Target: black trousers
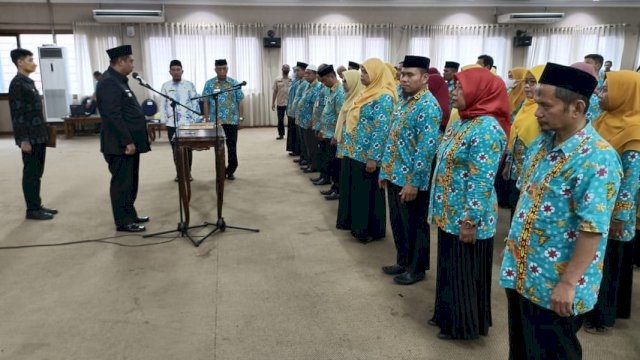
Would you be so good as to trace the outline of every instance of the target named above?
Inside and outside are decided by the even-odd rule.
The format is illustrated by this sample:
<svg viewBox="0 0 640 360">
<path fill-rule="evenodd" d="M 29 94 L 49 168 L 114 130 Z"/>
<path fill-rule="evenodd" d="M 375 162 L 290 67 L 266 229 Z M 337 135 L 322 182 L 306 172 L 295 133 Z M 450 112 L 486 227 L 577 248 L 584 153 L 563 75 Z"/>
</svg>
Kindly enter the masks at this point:
<svg viewBox="0 0 640 360">
<path fill-rule="evenodd" d="M 306 144 L 306 134 L 303 128 L 302 128 L 298 125 L 296 125 L 296 131 L 298 135 L 300 160 L 309 161 L 308 156 Z"/>
<path fill-rule="evenodd" d="M 593 309 L 585 315 L 585 321 L 590 325 L 599 328 L 614 326 L 617 317 L 620 292 L 623 287 L 631 289 L 632 283 L 622 284 L 623 273 L 630 272 L 633 276 L 633 270 L 630 266 L 623 269 L 623 261 L 624 251 L 626 242 L 608 239 L 605 254 L 604 262 L 602 271 L 603 275 L 598 294 L 598 300 Z"/>
<path fill-rule="evenodd" d="M 318 147 L 318 169 L 322 177 L 326 178 L 330 178 L 330 171 L 329 167 L 331 158 L 331 139 L 323 139 L 319 140 Z"/>
<path fill-rule="evenodd" d="M 295 118 L 288 116 L 287 131 L 287 137 L 286 150 L 294 154 L 295 155 L 299 155 L 300 153 L 299 135 L 295 123 Z"/>
<path fill-rule="evenodd" d="M 318 170 L 319 165 L 318 156 L 318 148 L 319 140 L 317 137 L 316 132 L 312 129 L 303 129 L 304 135 L 304 139 L 306 144 L 307 158 L 308 163 L 309 161 L 309 166 L 314 170 Z"/>
<path fill-rule="evenodd" d="M 329 176 L 332 182 L 332 187 L 336 192 L 340 192 L 341 163 L 341 159 L 336 157 L 337 153 L 337 145 L 330 145 L 329 154 L 330 155 L 329 166 L 328 173 L 329 171 Z"/>
<path fill-rule="evenodd" d="M 285 127 L 284 122 L 285 114 L 287 106 L 277 106 L 277 111 L 278 123 L 277 127 L 278 135 L 282 138 L 285 134 Z"/>
<path fill-rule="evenodd" d="M 387 189 L 389 207 L 390 221 L 397 253 L 396 263 L 406 268 L 414 274 L 423 273 L 429 269 L 430 233 L 430 227 L 426 219 L 429 203 L 429 191 L 419 191 L 415 200 L 406 203 L 402 203 L 400 193 L 402 187 L 388 182 Z"/>
<path fill-rule="evenodd" d="M 113 155 L 105 154 L 104 157 L 108 165 L 111 174 L 110 191 L 111 202 L 113 215 L 116 226 L 123 226 L 134 222 L 138 215 L 134 205 L 138 193 L 139 175 L 140 153 L 133 155 Z"/>
<path fill-rule="evenodd" d="M 640 267 L 640 230 L 637 229 L 635 234 L 636 234 L 634 239 L 633 242 L 633 262 L 636 266 Z"/>
<path fill-rule="evenodd" d="M 41 184 L 41 180 L 44 171 L 46 152 L 46 145 L 44 144 L 32 144 L 32 150 L 31 154 L 27 154 L 22 151 L 23 168 L 22 187 L 27 209 L 27 211 L 32 211 L 39 210 L 42 206 L 40 194 Z"/>
<path fill-rule="evenodd" d="M 169 139 L 171 144 L 174 162 L 174 163 L 176 167 L 176 175 L 178 172 L 178 159 L 176 155 L 176 143 L 174 137 L 176 131 L 175 127 L 173 127 L 167 126 L 167 130 L 168 136 Z M 192 149 L 188 149 L 187 151 L 189 164 L 189 172 L 191 171 L 193 158 L 193 153 Z"/>
<path fill-rule="evenodd" d="M 222 126 L 225 132 L 228 157 L 228 164 L 226 168 L 226 174 L 229 175 L 234 174 L 238 166 L 237 149 L 238 125 L 224 124 Z"/>
<path fill-rule="evenodd" d="M 506 289 L 508 304 L 509 348 L 509 360 L 516 360 L 525 359 L 529 360 L 558 359 L 568 359 L 575 360 L 582 359 L 582 348 L 576 334 L 580 329 L 584 320 L 583 315 L 567 317 L 561 317 L 551 310 L 538 306 L 522 296 L 512 289 Z"/>
</svg>

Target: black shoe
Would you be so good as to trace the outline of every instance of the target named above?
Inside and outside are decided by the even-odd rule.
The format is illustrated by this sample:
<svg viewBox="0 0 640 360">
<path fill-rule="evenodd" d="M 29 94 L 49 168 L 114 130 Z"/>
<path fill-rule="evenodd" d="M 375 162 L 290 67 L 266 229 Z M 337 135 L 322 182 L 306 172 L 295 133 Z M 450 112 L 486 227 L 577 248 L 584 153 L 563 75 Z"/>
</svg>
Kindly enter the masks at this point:
<svg viewBox="0 0 640 360">
<path fill-rule="evenodd" d="M 282 140 L 283 138 L 283 136 L 279 136 L 275 139 L 278 140 Z"/>
<path fill-rule="evenodd" d="M 33 211 L 27 211 L 26 215 L 26 219 L 39 220 L 48 220 L 53 219 L 53 214 L 42 210 L 35 210 Z"/>
<path fill-rule="evenodd" d="M 339 193 L 335 192 L 334 192 L 329 195 L 325 196 L 325 199 L 331 201 L 335 200 L 339 200 L 340 197 Z"/>
<path fill-rule="evenodd" d="M 226 176 L 228 180 L 234 180 L 237 178 L 233 175 L 235 174 L 227 174 L 227 176 Z"/>
<path fill-rule="evenodd" d="M 441 332 L 436 336 L 440 339 L 445 340 L 452 340 L 454 339 L 452 335 L 446 334 Z"/>
<path fill-rule="evenodd" d="M 307 166 L 308 164 L 309 163 L 305 160 L 300 160 L 299 162 L 300 166 Z"/>
<path fill-rule="evenodd" d="M 392 265 L 388 266 L 383 266 L 382 269 L 383 272 L 388 275 L 398 275 L 403 274 L 406 270 L 404 266 L 401 266 L 397 264 Z"/>
<path fill-rule="evenodd" d="M 291 156 L 298 156 L 298 155 L 292 152 L 289 152 L 288 155 Z"/>
<path fill-rule="evenodd" d="M 323 178 L 321 175 L 315 178 L 310 178 L 309 180 L 312 182 L 316 182 L 322 179 Z"/>
<path fill-rule="evenodd" d="M 57 209 L 47 208 L 41 205 L 40 210 L 51 214 L 54 215 L 58 214 L 58 210 Z"/>
<path fill-rule="evenodd" d="M 296 163 L 300 163 L 301 161 L 301 159 L 297 158 L 299 159 L 294 159 L 293 162 Z"/>
<path fill-rule="evenodd" d="M 424 280 L 425 276 L 424 272 L 415 274 L 407 271 L 405 273 L 398 275 L 393 278 L 394 282 L 400 285 L 410 285 L 420 281 Z"/>
<path fill-rule="evenodd" d="M 316 170 L 309 167 L 308 167 L 302 171 L 305 173 L 312 173 L 317 172 Z"/>
<path fill-rule="evenodd" d="M 428 325 L 436 327 L 438 326 L 437 322 L 433 319 L 431 319 L 428 321 Z"/>
<path fill-rule="evenodd" d="M 313 184 L 318 186 L 323 185 L 331 184 L 331 181 L 329 179 L 325 178 L 321 178 L 320 180 L 313 182 Z"/>
<path fill-rule="evenodd" d="M 129 224 L 120 226 L 117 226 L 117 231 L 126 232 L 142 232 L 146 230 L 144 226 L 134 223 Z"/>
<path fill-rule="evenodd" d="M 180 181 L 179 180 L 179 178 L 177 175 L 174 180 L 176 182 Z"/>
<path fill-rule="evenodd" d="M 137 217 L 134 221 L 136 223 L 142 223 L 147 222 L 151 219 L 150 218 L 149 216 L 139 216 L 141 217 Z"/>
<path fill-rule="evenodd" d="M 334 191 L 336 190 L 329 188 L 331 189 L 325 190 L 321 190 L 320 193 L 325 196 L 331 195 L 336 192 Z"/>
<path fill-rule="evenodd" d="M 189 181 L 192 182 L 193 181 L 193 177 L 191 176 L 189 176 Z"/>
</svg>

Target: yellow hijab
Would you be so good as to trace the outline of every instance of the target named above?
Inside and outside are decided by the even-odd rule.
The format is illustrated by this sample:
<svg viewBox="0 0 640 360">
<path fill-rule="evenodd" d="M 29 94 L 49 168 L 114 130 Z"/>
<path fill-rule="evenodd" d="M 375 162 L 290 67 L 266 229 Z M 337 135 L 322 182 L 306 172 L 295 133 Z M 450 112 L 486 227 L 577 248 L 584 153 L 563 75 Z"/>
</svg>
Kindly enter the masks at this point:
<svg viewBox="0 0 640 360">
<path fill-rule="evenodd" d="M 510 70 L 513 78 L 516 82 L 516 86 L 510 91 L 509 95 L 510 111 L 513 113 L 522 103 L 526 97 L 524 93 L 524 80 L 526 73 L 526 69 L 521 67 L 517 67 Z"/>
<path fill-rule="evenodd" d="M 347 124 L 347 131 L 351 132 L 355 129 L 359 119 L 361 107 L 366 104 L 378 99 L 385 94 L 391 95 L 395 104 L 398 98 L 395 81 L 387 66 L 380 59 L 374 58 L 370 58 L 364 62 L 361 66 L 368 73 L 370 80 L 370 84 L 366 86 L 360 97 L 355 100 L 347 115 L 346 126 Z"/>
<path fill-rule="evenodd" d="M 608 109 L 604 111 L 594 122 L 594 127 L 604 139 L 612 145 L 620 155 L 629 150 L 640 151 L 640 73 L 624 70 L 626 71 L 616 71 L 607 73 L 608 99 Z"/>
<path fill-rule="evenodd" d="M 364 89 L 364 86 L 360 80 L 360 70 L 348 70 L 342 73 L 348 88 L 345 99 L 339 113 L 336 125 L 334 136 L 339 144 L 342 142 L 342 132 L 347 119 L 347 115 L 354 102 L 362 93 Z"/>
<path fill-rule="evenodd" d="M 537 109 L 537 103 L 532 99 L 526 98 L 522 107 L 518 112 L 511 127 L 510 135 L 508 145 L 508 150 L 513 150 L 515 139 L 517 137 L 528 147 L 540 133 L 540 128 L 537 120 L 535 116 L 535 112 Z M 544 70 L 545 65 L 538 65 L 528 70 L 527 73 L 530 73 L 538 82 Z"/>
</svg>

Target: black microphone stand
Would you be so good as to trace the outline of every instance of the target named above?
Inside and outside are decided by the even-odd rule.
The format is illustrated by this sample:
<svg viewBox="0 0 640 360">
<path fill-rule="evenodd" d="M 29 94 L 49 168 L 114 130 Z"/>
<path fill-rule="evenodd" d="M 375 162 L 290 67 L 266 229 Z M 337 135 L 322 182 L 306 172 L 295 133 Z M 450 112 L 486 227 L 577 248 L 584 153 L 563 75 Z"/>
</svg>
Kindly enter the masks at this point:
<svg viewBox="0 0 640 360">
<path fill-rule="evenodd" d="M 197 242 L 196 246 L 198 246 L 210 236 L 219 231 L 224 232 L 228 228 L 241 230 L 253 232 L 259 232 L 259 229 L 250 228 L 228 225 L 222 216 L 222 206 L 218 211 L 218 217 L 217 222 L 213 223 L 205 221 L 203 226 L 213 225 L 214 229 L 212 230 L 198 242 Z M 189 99 L 192 100 L 197 100 L 207 98 L 206 102 L 210 96 L 214 99 L 214 117 L 216 132 L 216 139 L 219 136 L 218 131 L 219 125 L 220 127 L 218 116 L 218 95 L 234 91 L 239 89 L 247 83 L 242 83 L 237 85 L 233 86 L 228 89 L 223 90 L 209 94 L 196 97 Z"/>
<path fill-rule="evenodd" d="M 173 230 L 168 230 L 144 235 L 143 238 L 153 237 L 156 236 L 175 232 L 179 232 L 181 237 L 187 237 L 195 246 L 199 246 L 199 242 L 191 237 L 188 232 L 189 229 L 206 227 L 207 224 L 198 225 L 187 227 L 184 219 L 182 198 L 182 194 L 180 190 L 180 181 L 178 187 L 179 213 L 179 222 L 177 225 L 177 229 Z M 176 130 L 174 136 L 175 142 L 179 142 L 179 135 L 176 108 L 178 105 L 196 114 L 200 113 L 179 102 L 169 96 L 158 91 L 153 88 L 148 84 L 137 78 L 141 86 L 142 86 L 159 95 L 169 101 L 170 101 L 170 105 L 173 110 L 173 119 L 174 127 Z M 184 166 L 184 164 L 180 164 L 180 166 Z"/>
</svg>

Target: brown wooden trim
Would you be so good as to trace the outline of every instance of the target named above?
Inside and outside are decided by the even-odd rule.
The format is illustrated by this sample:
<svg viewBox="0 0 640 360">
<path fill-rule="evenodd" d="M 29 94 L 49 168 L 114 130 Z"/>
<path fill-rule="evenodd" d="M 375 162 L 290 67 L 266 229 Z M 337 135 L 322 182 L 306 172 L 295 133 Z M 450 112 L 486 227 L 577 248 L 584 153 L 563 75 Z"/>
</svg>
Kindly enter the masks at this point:
<svg viewBox="0 0 640 360">
<path fill-rule="evenodd" d="M 8 93 L 0 93 L 0 101 L 8 101 L 9 99 Z"/>
</svg>

